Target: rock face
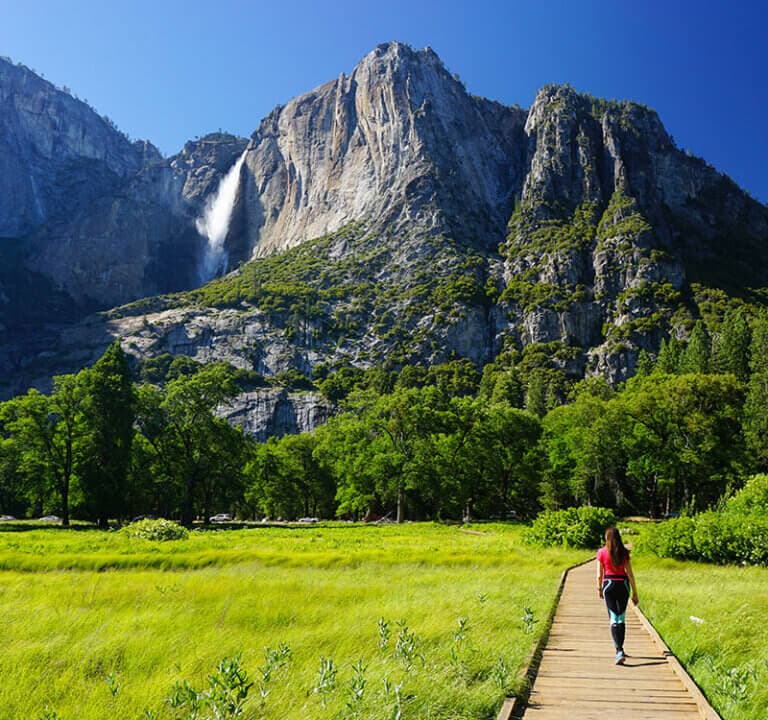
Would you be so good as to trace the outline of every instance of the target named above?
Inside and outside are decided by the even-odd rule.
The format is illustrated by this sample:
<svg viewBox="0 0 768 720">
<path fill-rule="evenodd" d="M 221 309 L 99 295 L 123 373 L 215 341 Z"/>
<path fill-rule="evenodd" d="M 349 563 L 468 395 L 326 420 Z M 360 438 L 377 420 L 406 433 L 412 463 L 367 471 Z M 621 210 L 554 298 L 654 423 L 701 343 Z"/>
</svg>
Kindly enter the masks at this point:
<svg viewBox="0 0 768 720">
<path fill-rule="evenodd" d="M 674 317 L 686 306 L 696 314 L 696 287 L 701 284 L 744 296 L 746 288 L 764 287 L 768 281 L 768 208 L 750 199 L 728 179 L 703 162 L 677 150 L 654 111 L 633 103 L 612 103 L 581 95 L 567 87 L 550 86 L 539 91 L 526 122 L 529 165 L 518 212 L 513 215 L 505 271 L 509 315 L 522 320 L 521 344 L 560 342 L 579 349 L 579 372 L 600 374 L 617 383 L 633 373 L 640 349 L 655 353 L 663 337 L 674 329 Z M 531 302 L 533 288 L 539 302 Z"/>
<path fill-rule="evenodd" d="M 150 145 L 133 144 L 87 106 L 66 93 L 58 90 L 28 69 L 0 59 L 0 238 L 14 238 L 28 235 L 45 223 L 68 217 L 85 208 L 100 195 L 115 191 L 147 161 L 160 156 Z"/>
<path fill-rule="evenodd" d="M 277 389 L 250 392 L 239 395 L 221 415 L 231 424 L 241 427 L 245 433 L 260 442 L 266 441 L 269 437 L 308 432 L 327 421 L 333 413 L 333 407 L 318 393 L 290 393 L 284 389 Z"/>
<path fill-rule="evenodd" d="M 467 237 L 500 237 L 508 219 L 514 193 L 520 189 L 524 174 L 524 112 L 468 95 L 463 86 L 449 74 L 431 49 L 417 52 L 398 42 L 380 46 L 363 59 L 349 76 L 342 76 L 276 109 L 255 131 L 246 161 L 241 207 L 251 246 L 256 255 L 264 255 L 334 231 L 348 223 L 365 219 L 377 227 L 420 229 Z"/>
<path fill-rule="evenodd" d="M 131 143 L 89 109 L 26 70 L 0 62 L 0 250 L 10 269 L 0 273 L 0 392 L 7 395 L 92 362 L 115 335 L 139 361 L 167 351 L 204 361 L 223 360 L 268 376 L 297 370 L 307 376 L 345 366 L 428 364 L 459 357 L 481 366 L 504 352 L 515 352 L 529 365 L 545 363 L 572 378 L 597 373 L 617 383 L 633 373 L 641 349 L 653 353 L 671 332 L 685 334 L 708 291 L 755 299 L 751 291 L 768 286 L 768 210 L 703 161 L 678 151 L 654 111 L 634 103 L 605 102 L 557 85 L 541 89 L 528 112 L 471 96 L 432 52 L 392 43 L 376 47 L 354 70 L 274 110 L 248 139 L 218 134 L 188 143 L 177 156 L 164 160 L 150 145 Z M 86 311 L 195 286 L 204 242 L 194 222 L 226 173 L 246 149 L 225 244 L 233 274 L 186 294 L 139 302 L 71 324 Z M 262 391 L 241 401 L 232 418 L 258 436 L 313 424 L 326 410 L 302 408 L 283 392 Z M 52 316 L 69 324 L 40 333 Z M 33 332 L 19 332 L 20 318 Z"/>
<path fill-rule="evenodd" d="M 198 283 L 197 266 L 203 242 L 193 223 L 205 199 L 246 144 L 244 139 L 219 135 L 188 143 L 179 155 L 166 161 L 149 142 L 130 142 L 106 117 L 102 118 L 88 106 L 24 68 L 0 59 L 0 254 L 4 262 L 0 280 L 4 293 L 0 300 L 0 324 L 17 332 L 53 319 L 67 321 L 91 311 L 157 293 L 190 288 Z"/>
</svg>

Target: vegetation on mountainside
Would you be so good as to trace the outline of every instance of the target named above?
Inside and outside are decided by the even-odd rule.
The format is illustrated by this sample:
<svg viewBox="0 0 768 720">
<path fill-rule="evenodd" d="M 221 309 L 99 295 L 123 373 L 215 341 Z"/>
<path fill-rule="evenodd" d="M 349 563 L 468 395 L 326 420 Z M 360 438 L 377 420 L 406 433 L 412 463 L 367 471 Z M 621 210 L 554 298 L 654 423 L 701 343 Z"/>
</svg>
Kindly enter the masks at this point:
<svg viewBox="0 0 768 720">
<path fill-rule="evenodd" d="M 425 355 L 438 352 L 436 338 L 476 309 L 486 310 L 495 301 L 496 285 L 488 279 L 487 259 L 474 250 L 443 236 L 398 238 L 395 245 L 369 233 L 361 222 L 275 255 L 249 261 L 234 272 L 189 292 L 142 300 L 110 312 L 113 316 L 132 315 L 174 307 L 191 306 L 259 310 L 277 334 L 302 348 L 324 349 L 328 354 L 351 343 L 360 344 L 363 338 L 380 340 L 387 351 L 379 361 L 391 369 L 408 364 Z M 365 350 L 357 348 L 354 354 L 357 362 L 366 362 Z M 349 363 L 338 359 L 339 368 Z"/>
</svg>

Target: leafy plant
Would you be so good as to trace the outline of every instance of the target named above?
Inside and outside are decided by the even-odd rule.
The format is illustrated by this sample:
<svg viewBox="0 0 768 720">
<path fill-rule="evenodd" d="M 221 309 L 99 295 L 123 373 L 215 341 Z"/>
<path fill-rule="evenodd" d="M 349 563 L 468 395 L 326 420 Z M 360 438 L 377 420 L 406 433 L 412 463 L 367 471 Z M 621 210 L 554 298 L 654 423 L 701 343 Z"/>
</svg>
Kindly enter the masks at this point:
<svg viewBox="0 0 768 720">
<path fill-rule="evenodd" d="M 378 631 L 378 636 L 377 645 L 380 650 L 385 650 L 389 643 L 391 635 L 389 624 L 384 618 L 380 618 L 377 623 Z"/>
<path fill-rule="evenodd" d="M 346 706 L 353 718 L 360 717 L 361 706 L 363 701 L 367 682 L 366 677 L 367 666 L 362 657 L 353 666 L 353 675 L 347 687 L 348 698 Z"/>
<path fill-rule="evenodd" d="M 321 657 L 317 680 L 313 692 L 320 695 L 323 709 L 327 707 L 328 696 L 335 690 L 338 669 L 332 658 Z"/>
<path fill-rule="evenodd" d="M 130 537 L 161 542 L 175 540 L 186 539 L 189 534 L 186 528 L 173 521 L 164 519 L 143 519 L 126 526 L 122 531 Z"/>
<path fill-rule="evenodd" d="M 602 545 L 604 529 L 616 524 L 616 518 L 612 510 L 605 508 L 582 506 L 583 507 L 554 511 L 544 511 L 533 522 L 524 537 L 528 543 L 544 546 L 562 545 L 577 548 L 594 548 Z"/>
<path fill-rule="evenodd" d="M 500 690 L 505 691 L 509 685 L 509 680 L 512 674 L 512 668 L 507 663 L 503 656 L 499 656 L 497 660 L 491 669 L 491 676 Z"/>
<path fill-rule="evenodd" d="M 199 691 L 186 680 L 176 684 L 167 700 L 170 707 L 177 711 L 177 719 L 184 720 L 224 720 L 241 716 L 246 701 L 253 683 L 249 681 L 247 673 L 241 666 L 241 654 L 228 658 L 223 658 L 219 663 L 215 673 L 208 676 L 208 688 Z M 204 711 L 208 711 L 208 715 L 202 715 Z"/>
<path fill-rule="evenodd" d="M 401 660 L 409 671 L 412 666 L 414 661 L 417 656 L 418 648 L 418 641 L 414 632 L 410 631 L 405 620 L 400 620 L 397 624 L 399 629 L 394 651 L 394 655 Z"/>
<path fill-rule="evenodd" d="M 105 679 L 108 689 L 112 697 L 116 697 L 120 689 L 120 684 L 115 673 L 109 673 Z"/>
<path fill-rule="evenodd" d="M 287 666 L 290 662 L 292 658 L 292 652 L 286 643 L 281 643 L 276 650 L 266 646 L 264 652 L 265 660 L 265 664 L 258 668 L 260 676 L 258 686 L 261 699 L 264 701 L 270 692 L 269 686 L 274 674 Z"/>
<path fill-rule="evenodd" d="M 539 622 L 532 608 L 526 605 L 524 608 L 523 616 L 521 617 L 521 621 L 525 634 L 530 634 L 535 630 L 535 625 Z"/>
</svg>

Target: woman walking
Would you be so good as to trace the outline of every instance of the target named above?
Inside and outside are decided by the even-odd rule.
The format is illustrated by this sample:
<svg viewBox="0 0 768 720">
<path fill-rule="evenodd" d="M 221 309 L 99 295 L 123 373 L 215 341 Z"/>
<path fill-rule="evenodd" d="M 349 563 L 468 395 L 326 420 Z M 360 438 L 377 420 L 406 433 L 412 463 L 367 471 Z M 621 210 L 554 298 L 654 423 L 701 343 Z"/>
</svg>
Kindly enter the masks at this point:
<svg viewBox="0 0 768 720">
<path fill-rule="evenodd" d="M 599 597 L 605 600 L 611 624 L 611 633 L 616 650 L 615 664 L 624 664 L 626 656 L 624 652 L 625 628 L 625 616 L 631 587 L 633 604 L 637 605 L 639 601 L 635 580 L 631 566 L 629 551 L 623 544 L 618 528 L 612 527 L 605 530 L 605 545 L 597 552 L 597 577 Z"/>
</svg>

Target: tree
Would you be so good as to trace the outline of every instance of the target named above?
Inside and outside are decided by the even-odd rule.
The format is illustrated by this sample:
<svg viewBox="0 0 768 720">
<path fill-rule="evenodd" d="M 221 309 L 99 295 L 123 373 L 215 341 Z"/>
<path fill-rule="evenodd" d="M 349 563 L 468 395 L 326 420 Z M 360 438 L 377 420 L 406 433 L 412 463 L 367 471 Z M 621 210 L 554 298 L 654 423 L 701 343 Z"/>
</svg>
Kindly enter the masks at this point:
<svg viewBox="0 0 768 720">
<path fill-rule="evenodd" d="M 374 511 L 381 506 L 395 504 L 398 522 L 404 521 L 407 499 L 416 507 L 435 509 L 442 503 L 436 483 L 434 442 L 437 435 L 447 429 L 447 400 L 435 386 L 422 388 L 398 388 L 390 395 L 378 396 L 370 392 L 353 394 L 347 401 L 348 412 L 332 420 L 323 428 L 318 428 L 318 445 L 315 455 L 333 474 L 337 483 L 338 513 L 342 515 Z"/>
<path fill-rule="evenodd" d="M 673 335 L 667 340 L 662 340 L 658 356 L 653 371 L 663 374 L 676 374 L 679 370 L 680 358 L 682 351 L 682 346 L 679 340 Z"/>
<path fill-rule="evenodd" d="M 645 349 L 641 349 L 638 356 L 637 364 L 635 374 L 636 376 L 643 377 L 649 376 L 653 369 L 653 363 L 648 353 Z"/>
<path fill-rule="evenodd" d="M 525 401 L 525 409 L 539 417 L 544 417 L 547 410 L 547 392 L 548 388 L 543 370 L 534 370 L 529 376 L 526 390 Z"/>
<path fill-rule="evenodd" d="M 750 373 L 750 352 L 751 334 L 744 307 L 729 309 L 726 313 L 719 331 L 713 339 L 712 348 L 712 368 L 715 373 L 731 373 L 744 383 L 748 382 Z"/>
<path fill-rule="evenodd" d="M 543 420 L 543 444 L 548 462 L 545 474 L 543 502 L 550 509 L 557 509 L 565 505 L 585 504 L 615 507 L 625 501 L 625 461 L 620 442 L 621 430 L 618 426 L 620 414 L 615 411 L 615 402 L 605 395 L 607 389 L 596 383 L 590 382 L 577 387 L 575 402 L 553 409 Z"/>
<path fill-rule="evenodd" d="M 44 493 L 48 487 L 55 492 L 58 498 L 63 525 L 70 525 L 70 492 L 75 472 L 75 454 L 85 434 L 83 411 L 86 400 L 86 391 L 81 375 L 55 376 L 52 395 L 48 397 L 31 388 L 26 394 L 5 402 L 0 408 L 0 421 L 10 437 L 4 451 L 14 453 L 20 473 L 26 477 L 39 493 Z"/>
<path fill-rule="evenodd" d="M 120 516 L 124 510 L 134 430 L 135 408 L 135 393 L 126 356 L 120 345 L 119 340 L 115 340 L 90 370 L 83 373 L 87 392 L 84 411 L 87 427 L 87 434 L 81 450 L 80 463 L 80 476 L 88 507 L 98 520 L 100 527 L 106 528 L 110 517 Z"/>
<path fill-rule="evenodd" d="M 272 517 L 296 518 L 302 516 L 333 517 L 335 509 L 334 503 L 336 488 L 330 474 L 313 454 L 319 442 L 314 434 L 304 433 L 279 438 L 272 438 L 257 447 L 245 470 L 249 485 L 246 495 L 247 503 L 257 511 Z"/>
<path fill-rule="evenodd" d="M 711 355 L 711 341 L 703 322 L 699 319 L 695 324 L 693 329 L 689 337 L 688 342 L 681 354 L 678 368 L 678 372 L 683 374 L 688 373 L 705 373 L 709 372 Z"/>
<path fill-rule="evenodd" d="M 744 400 L 743 389 L 734 376 L 693 374 L 674 376 L 656 374 L 644 381 L 630 384 L 620 398 L 631 424 L 623 435 L 623 442 L 627 456 L 627 473 L 644 486 L 650 515 L 656 516 L 660 511 L 689 504 L 700 510 L 716 502 L 731 484 L 736 486 L 745 469 L 745 449 L 741 428 L 742 408 Z"/>
<path fill-rule="evenodd" d="M 505 402 L 513 407 L 522 408 L 524 399 L 523 386 L 519 373 L 514 364 L 512 357 L 508 354 L 504 354 L 496 358 L 495 362 L 484 365 L 478 393 L 479 397 L 484 398 L 493 403 Z"/>
<path fill-rule="evenodd" d="M 410 388 L 397 390 L 391 395 L 382 396 L 375 402 L 368 415 L 371 433 L 371 465 L 377 469 L 377 487 L 383 498 L 395 498 L 397 523 L 405 520 L 405 503 L 407 491 L 419 489 L 424 479 L 422 460 L 426 456 L 420 451 L 432 432 L 439 432 L 439 414 L 443 399 L 438 390 L 432 387 L 422 389 Z"/>
<path fill-rule="evenodd" d="M 485 515 L 514 513 L 520 517 L 532 517 L 538 511 L 541 473 L 541 459 L 538 443 L 541 433 L 541 424 L 538 418 L 530 413 L 501 403 L 488 406 L 477 433 L 476 453 L 468 455 L 469 462 L 474 462 L 480 453 L 486 458 L 483 465 L 487 473 L 487 484 L 479 506 L 485 509 Z"/>
<path fill-rule="evenodd" d="M 0 420 L 0 514 L 10 514 L 16 516 L 25 515 L 30 505 L 26 491 L 26 479 L 20 469 L 20 462 L 18 446 L 12 437 L 4 437 L 2 430 L 2 420 Z M 0 419 L 3 413 L 0 405 Z"/>
<path fill-rule="evenodd" d="M 752 329 L 752 339 L 750 349 L 750 367 L 751 373 L 747 387 L 745 406 L 745 433 L 749 447 L 755 455 L 762 469 L 768 469 L 768 310 L 763 309 L 757 317 Z"/>
<path fill-rule="evenodd" d="M 151 451 L 154 467 L 172 484 L 182 522 L 189 525 L 200 510 L 206 518 L 211 511 L 214 503 L 234 503 L 241 495 L 242 466 L 245 443 L 241 432 L 216 415 L 239 390 L 230 371 L 222 364 L 210 364 L 193 375 L 182 375 L 171 381 L 163 391 L 148 385 L 139 388 L 137 421 L 139 429 Z"/>
<path fill-rule="evenodd" d="M 356 400 L 357 412 L 347 412 L 330 419 L 326 424 L 316 429 L 315 434 L 317 442 L 313 456 L 336 482 L 336 514 L 340 517 L 349 517 L 358 518 L 371 512 L 381 510 L 378 506 L 381 498 L 377 488 L 379 468 L 374 466 L 371 462 L 373 430 L 365 417 L 365 406 L 359 394 Z"/>
</svg>

